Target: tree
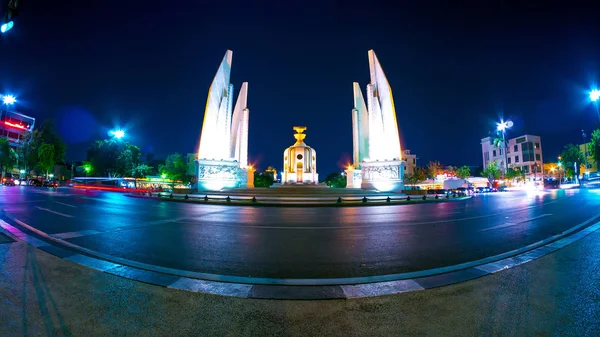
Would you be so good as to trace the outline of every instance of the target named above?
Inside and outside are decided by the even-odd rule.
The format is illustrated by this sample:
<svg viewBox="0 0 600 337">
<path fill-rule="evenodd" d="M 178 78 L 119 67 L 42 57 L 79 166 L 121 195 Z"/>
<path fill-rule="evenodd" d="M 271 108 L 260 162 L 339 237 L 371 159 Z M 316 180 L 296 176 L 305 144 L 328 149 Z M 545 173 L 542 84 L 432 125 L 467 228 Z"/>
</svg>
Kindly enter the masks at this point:
<svg viewBox="0 0 600 337">
<path fill-rule="evenodd" d="M 592 132 L 590 144 L 588 149 L 591 155 L 591 156 L 596 163 L 597 166 L 600 166 L 600 129 L 597 129 Z"/>
<path fill-rule="evenodd" d="M 5 138 L 0 138 L 0 162 L 2 177 L 4 177 L 6 172 L 12 170 L 16 166 L 18 159 L 17 154 L 10 146 L 9 141 Z"/>
<path fill-rule="evenodd" d="M 430 178 L 435 179 L 441 171 L 441 164 L 437 161 L 430 161 L 427 167 L 427 173 Z"/>
<path fill-rule="evenodd" d="M 580 173 L 580 164 L 586 163 L 586 159 L 583 153 L 579 149 L 578 147 L 572 144 L 568 144 L 570 145 L 565 146 L 565 150 L 560 155 L 562 161 L 568 173 L 568 169 L 574 169 L 573 174 L 578 177 Z"/>
<path fill-rule="evenodd" d="M 122 177 L 131 175 L 134 169 L 140 165 L 141 150 L 138 147 L 128 142 L 123 142 L 119 140 L 111 139 L 107 139 L 100 141 L 96 141 L 87 151 L 87 160 L 94 169 L 94 175 L 102 175 L 110 177 Z"/>
<path fill-rule="evenodd" d="M 338 172 L 335 172 L 328 175 L 323 182 L 328 186 L 330 187 L 337 188 L 345 188 L 347 185 L 347 179 L 346 175 L 343 175 Z"/>
<path fill-rule="evenodd" d="M 145 178 L 148 174 L 149 176 L 154 169 L 154 168 L 145 164 L 141 164 L 133 168 L 131 175 L 135 178 Z"/>
<path fill-rule="evenodd" d="M 54 145 L 44 143 L 39 147 L 38 152 L 38 165 L 42 171 L 46 171 L 46 178 L 48 178 L 48 171 L 53 170 L 55 163 L 55 154 Z"/>
<path fill-rule="evenodd" d="M 54 126 L 54 120 L 48 119 L 43 122 L 40 128 L 39 135 L 42 144 L 43 143 L 53 145 L 54 149 L 54 162 L 56 163 L 64 161 L 66 152 L 66 146 L 57 132 Z"/>
<path fill-rule="evenodd" d="M 423 168 L 419 167 L 415 167 L 414 172 L 410 174 L 405 175 L 405 178 L 408 184 L 415 185 L 427 179 L 426 174 L 426 170 Z"/>
<path fill-rule="evenodd" d="M 266 174 L 264 172 L 254 176 L 254 186 L 257 187 L 268 187 L 272 186 L 274 182 L 272 174 Z"/>
<path fill-rule="evenodd" d="M 24 169 L 28 173 L 32 170 L 36 168 L 38 163 L 38 149 L 41 144 L 41 134 L 37 129 L 32 132 L 27 131 L 23 133 L 21 137 L 21 145 L 17 150 L 19 158 L 19 162 L 20 168 Z"/>
<path fill-rule="evenodd" d="M 493 186 L 494 181 L 500 178 L 501 174 L 500 169 L 499 171 L 498 165 L 496 161 L 495 161 L 488 163 L 488 164 L 482 172 L 482 175 L 487 178 L 490 185 L 491 186 Z"/>
<path fill-rule="evenodd" d="M 517 172 L 518 170 L 519 169 L 515 170 L 515 168 L 509 168 L 506 173 L 505 175 L 505 179 L 507 180 L 514 181 L 520 174 L 521 173 Z"/>
<path fill-rule="evenodd" d="M 166 158 L 164 165 L 159 165 L 158 169 L 161 175 L 164 174 L 168 178 L 174 180 L 181 180 L 185 185 L 189 183 L 191 179 L 191 175 L 187 174 L 187 165 L 185 160 L 180 153 L 173 153 Z"/>
<path fill-rule="evenodd" d="M 467 166 L 462 166 L 456 170 L 456 176 L 461 179 L 465 179 L 469 177 L 471 175 L 470 168 Z"/>
</svg>

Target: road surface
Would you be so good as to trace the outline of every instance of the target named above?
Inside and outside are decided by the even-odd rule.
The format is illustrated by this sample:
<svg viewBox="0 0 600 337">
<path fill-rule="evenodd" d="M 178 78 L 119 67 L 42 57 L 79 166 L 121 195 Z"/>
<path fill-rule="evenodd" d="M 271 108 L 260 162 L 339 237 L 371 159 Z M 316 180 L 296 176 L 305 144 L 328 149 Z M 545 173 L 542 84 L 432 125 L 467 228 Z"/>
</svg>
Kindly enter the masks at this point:
<svg viewBox="0 0 600 337">
<path fill-rule="evenodd" d="M 190 271 L 233 276 L 279 278 L 338 278 L 382 275 L 416 271 L 459 264 L 495 255 L 519 248 L 562 232 L 600 213 L 600 190 L 563 190 L 536 193 L 508 192 L 478 195 L 468 200 L 393 206 L 304 208 L 240 207 L 181 203 L 133 198 L 118 193 L 64 189 L 53 190 L 18 186 L 0 188 L 0 204 L 5 212 L 31 226 L 80 246 L 118 257 L 159 266 Z"/>
</svg>

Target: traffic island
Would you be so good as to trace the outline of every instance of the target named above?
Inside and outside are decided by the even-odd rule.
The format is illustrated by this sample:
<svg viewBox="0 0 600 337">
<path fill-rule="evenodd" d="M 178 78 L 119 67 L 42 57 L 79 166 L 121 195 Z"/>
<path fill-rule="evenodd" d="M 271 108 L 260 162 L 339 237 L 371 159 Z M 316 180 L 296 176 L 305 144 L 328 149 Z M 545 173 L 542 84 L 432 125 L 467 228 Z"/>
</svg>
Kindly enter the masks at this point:
<svg viewBox="0 0 600 337">
<path fill-rule="evenodd" d="M 204 204 L 234 206 L 281 207 L 354 207 L 373 206 L 396 205 L 443 202 L 454 201 L 459 201 L 471 198 L 471 196 L 462 196 L 416 195 L 393 194 L 387 195 L 379 194 L 359 196 L 355 195 L 333 196 L 290 196 L 282 195 L 278 196 L 270 194 L 266 195 L 257 194 L 252 196 L 248 195 L 204 194 L 177 194 L 165 192 L 149 192 L 145 193 L 133 193 L 127 194 L 129 197 L 151 199 L 155 200 Z"/>
</svg>

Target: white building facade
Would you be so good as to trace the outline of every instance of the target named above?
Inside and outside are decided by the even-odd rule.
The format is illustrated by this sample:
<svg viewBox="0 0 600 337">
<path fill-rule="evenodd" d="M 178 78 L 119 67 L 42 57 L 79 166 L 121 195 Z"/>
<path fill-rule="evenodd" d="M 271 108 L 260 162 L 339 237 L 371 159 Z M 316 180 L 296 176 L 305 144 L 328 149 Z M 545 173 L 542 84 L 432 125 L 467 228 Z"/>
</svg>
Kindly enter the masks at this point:
<svg viewBox="0 0 600 337">
<path fill-rule="evenodd" d="M 518 169 L 522 169 L 526 174 L 529 179 L 535 178 L 540 179 L 543 175 L 543 160 L 541 142 L 541 137 L 533 135 L 523 135 L 523 136 L 507 139 L 506 150 L 506 156 L 505 155 L 501 145 L 498 146 L 494 144 L 494 137 L 486 137 L 481 140 L 483 164 L 484 170 L 490 162 L 495 161 L 500 169 L 504 171 L 505 166 L 504 162 L 505 158 L 509 168 Z"/>
<path fill-rule="evenodd" d="M 416 161 L 417 159 L 416 154 L 411 154 L 410 150 L 406 149 L 407 150 L 403 150 L 403 154 L 402 158 L 405 162 L 405 174 L 414 174 L 414 172 L 416 168 Z"/>
</svg>

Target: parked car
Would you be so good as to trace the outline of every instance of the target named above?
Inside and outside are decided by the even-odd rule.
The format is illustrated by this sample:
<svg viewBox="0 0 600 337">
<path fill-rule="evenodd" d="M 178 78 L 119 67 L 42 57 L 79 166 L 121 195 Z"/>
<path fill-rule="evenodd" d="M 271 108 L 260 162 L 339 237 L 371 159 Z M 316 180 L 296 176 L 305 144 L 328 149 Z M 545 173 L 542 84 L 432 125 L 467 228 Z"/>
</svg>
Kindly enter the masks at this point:
<svg viewBox="0 0 600 337">
<path fill-rule="evenodd" d="M 43 187 L 47 187 L 54 188 L 58 187 L 58 182 L 54 181 L 44 181 L 43 183 Z"/>
</svg>

